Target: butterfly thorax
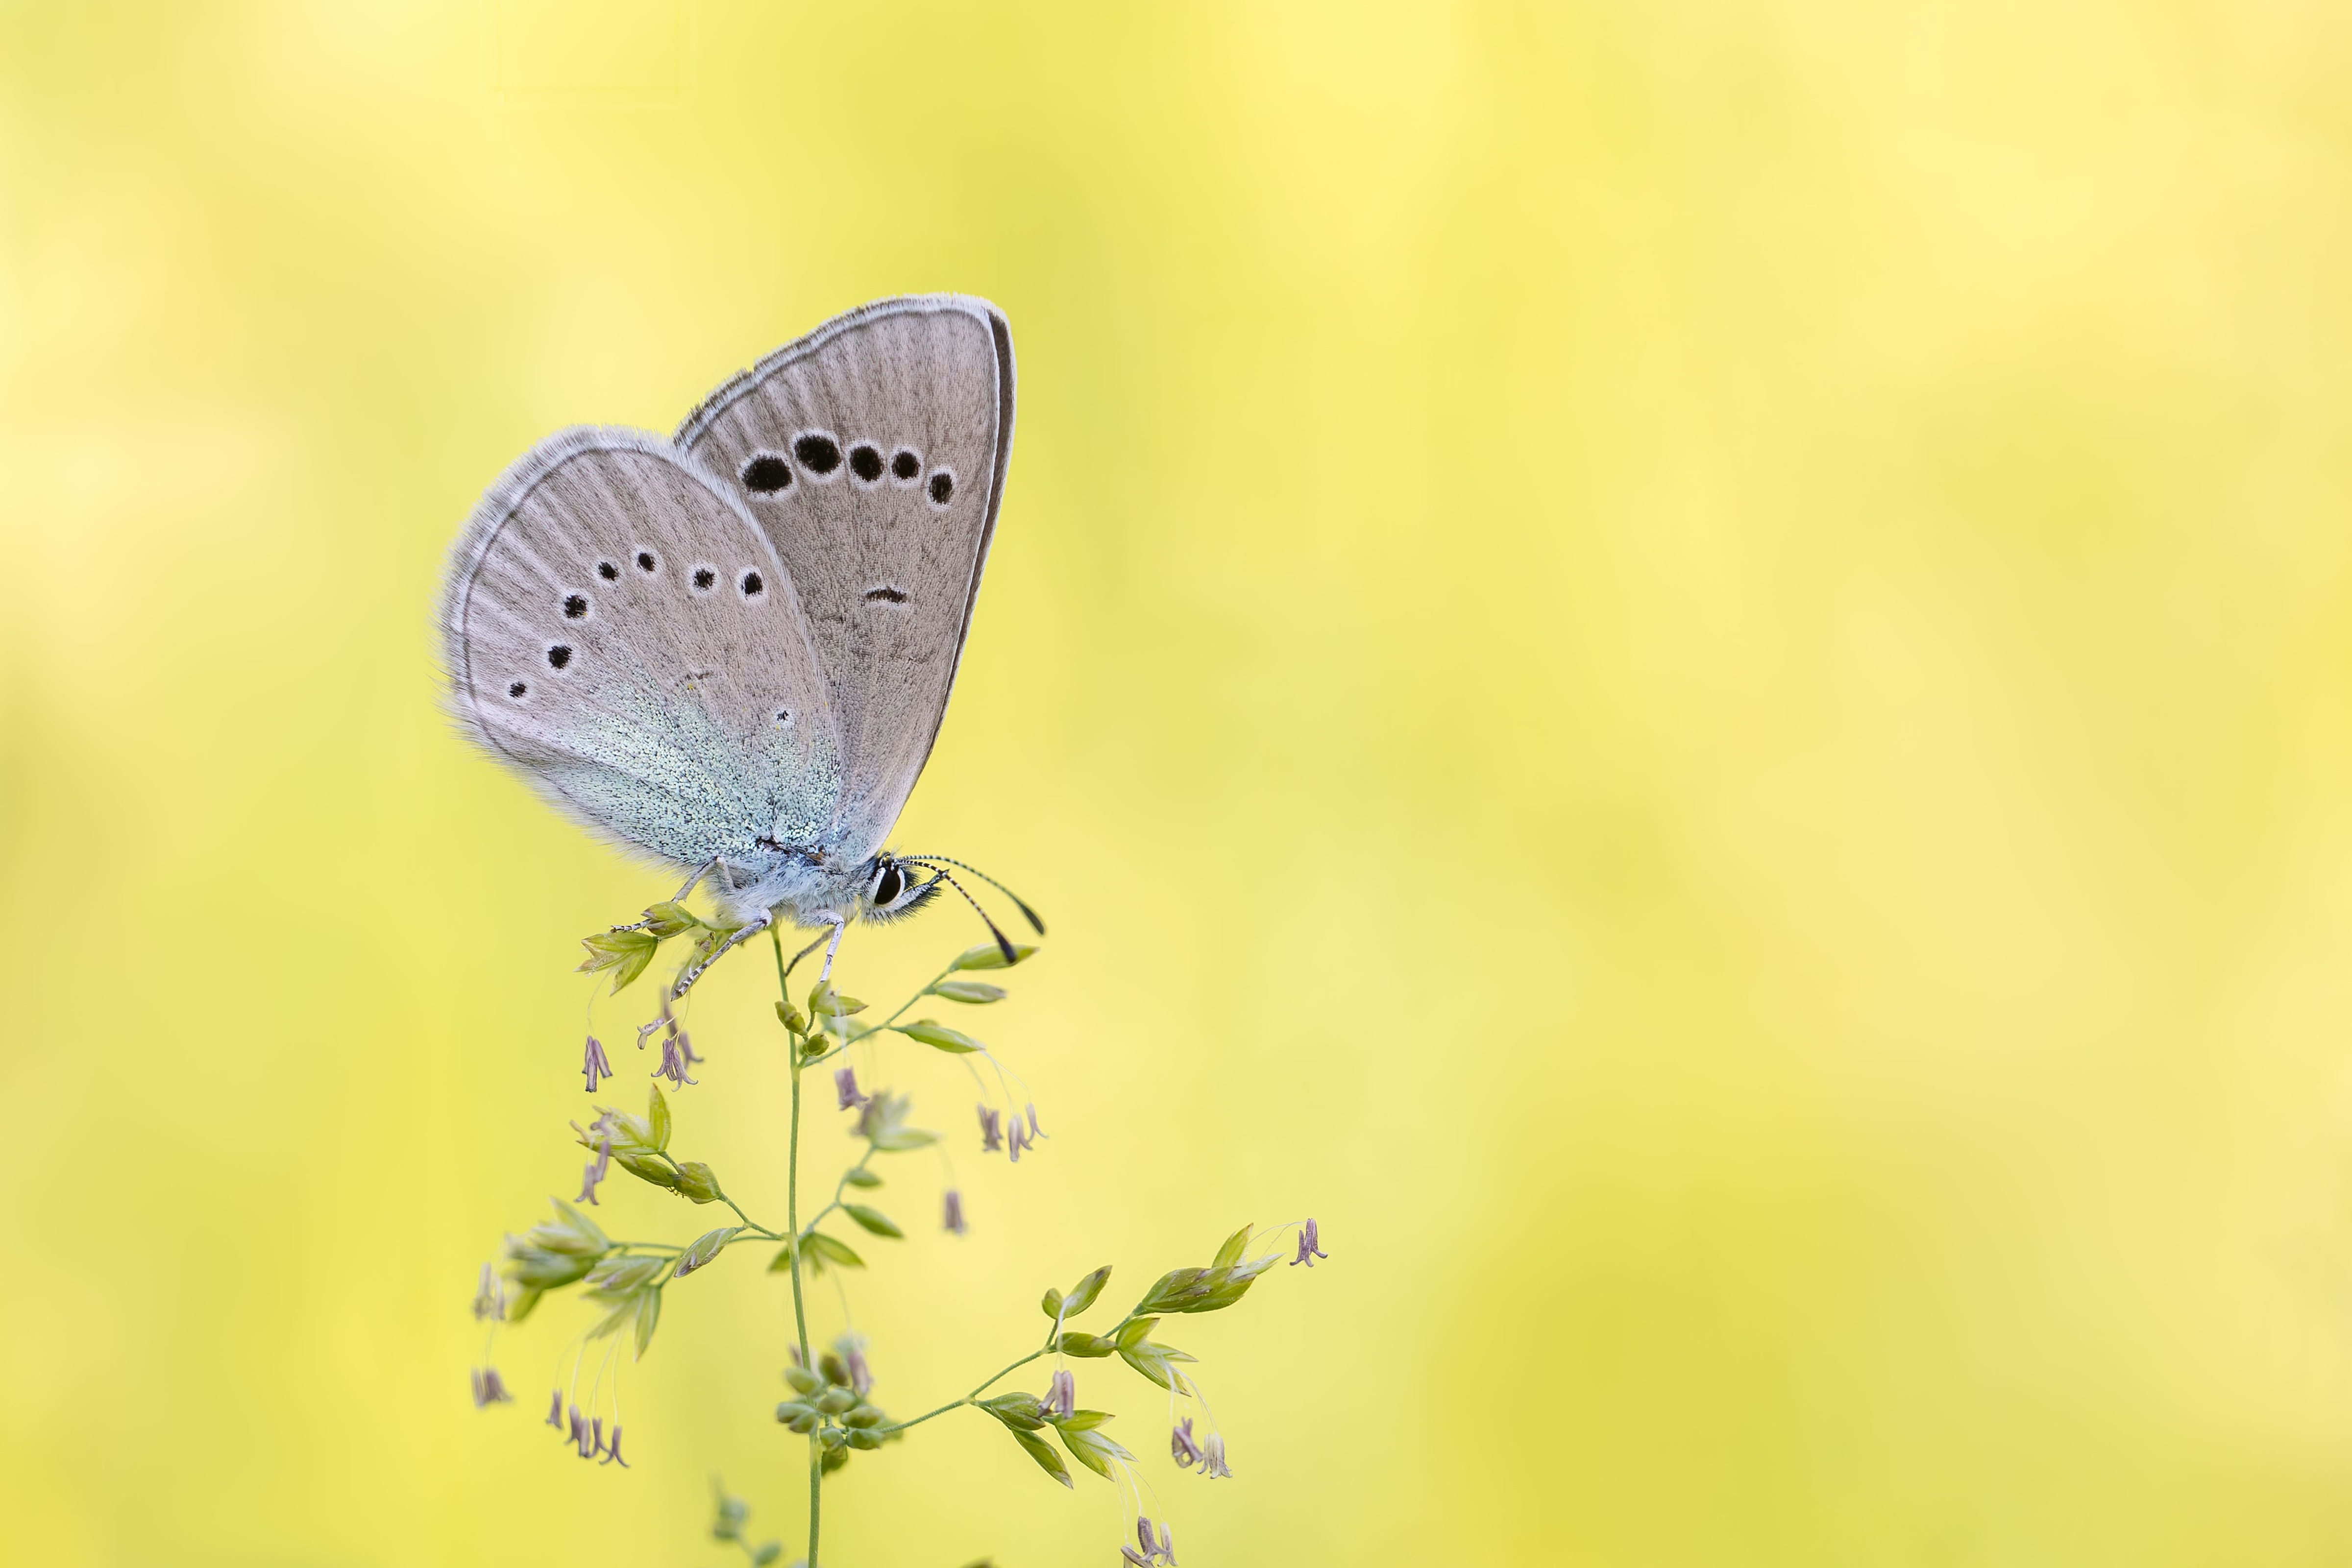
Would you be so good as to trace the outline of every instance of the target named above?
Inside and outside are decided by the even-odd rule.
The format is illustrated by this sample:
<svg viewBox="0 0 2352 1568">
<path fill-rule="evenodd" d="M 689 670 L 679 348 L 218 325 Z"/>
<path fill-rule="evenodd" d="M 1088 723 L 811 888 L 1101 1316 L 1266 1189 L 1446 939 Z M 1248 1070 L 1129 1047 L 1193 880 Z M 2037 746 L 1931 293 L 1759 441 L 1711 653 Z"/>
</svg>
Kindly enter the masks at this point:
<svg viewBox="0 0 2352 1568">
<path fill-rule="evenodd" d="M 814 926 L 858 918 L 861 891 L 871 882 L 870 862 L 854 861 L 817 847 L 796 845 L 761 845 L 747 855 L 724 857 L 715 865 L 706 883 L 725 922 L 740 925 L 772 910 L 779 920 L 799 926 Z"/>
<path fill-rule="evenodd" d="M 749 856 L 728 855 L 715 863 L 707 883 L 725 923 L 746 924 L 766 912 L 785 923 L 807 928 L 856 921 L 887 921 L 908 915 L 931 899 L 943 879 L 934 869 L 905 863 L 887 852 L 857 860 L 814 846 L 762 843 Z"/>
</svg>

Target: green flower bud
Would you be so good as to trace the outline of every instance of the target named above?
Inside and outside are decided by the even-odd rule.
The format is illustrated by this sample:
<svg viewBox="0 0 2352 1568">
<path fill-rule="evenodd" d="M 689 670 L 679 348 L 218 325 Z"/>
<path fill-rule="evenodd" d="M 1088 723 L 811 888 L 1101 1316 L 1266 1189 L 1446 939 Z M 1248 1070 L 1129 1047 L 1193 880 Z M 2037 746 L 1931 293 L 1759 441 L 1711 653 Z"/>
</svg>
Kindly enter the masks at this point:
<svg viewBox="0 0 2352 1568">
<path fill-rule="evenodd" d="M 821 1445 L 829 1449 L 836 1449 L 842 1448 L 847 1441 L 847 1434 L 838 1427 L 827 1427 L 821 1429 L 818 1435 Z"/>
<path fill-rule="evenodd" d="M 811 1014 L 822 1019 L 851 1016 L 865 1009 L 866 1004 L 859 1000 L 840 995 L 828 982 L 820 982 L 809 994 L 808 1009 Z"/>
<path fill-rule="evenodd" d="M 887 1238 L 903 1239 L 905 1234 L 898 1225 L 877 1210 L 866 1206 L 845 1202 L 841 1207 L 853 1221 L 870 1233 Z"/>
<path fill-rule="evenodd" d="M 855 1448 L 869 1450 L 880 1448 L 885 1438 L 870 1429 L 854 1428 L 846 1432 L 846 1440 L 849 1446 Z"/>
<path fill-rule="evenodd" d="M 674 1278 L 681 1279 L 715 1260 L 731 1239 L 739 1233 L 740 1227 L 725 1227 L 707 1233 L 690 1245 L 679 1258 L 673 1273 Z"/>
<path fill-rule="evenodd" d="M 1027 1431 L 1008 1427 L 1009 1433 L 1048 1475 L 1067 1488 L 1074 1488 L 1074 1481 L 1066 1466 L 1058 1453 L 1043 1439 Z"/>
<path fill-rule="evenodd" d="M 850 1454 L 846 1448 L 831 1448 L 824 1453 L 821 1459 L 821 1472 L 825 1475 L 831 1475 L 844 1467 L 849 1461 Z"/>
<path fill-rule="evenodd" d="M 876 1427 L 881 1425 L 887 1417 L 880 1409 L 866 1404 L 858 1404 L 843 1415 L 843 1425 L 853 1429 Z"/>
<path fill-rule="evenodd" d="M 646 930 L 658 941 L 695 928 L 702 924 L 690 911 L 676 902 L 664 902 L 646 910 Z"/>
<path fill-rule="evenodd" d="M 776 1406 L 776 1419 L 797 1434 L 805 1435 L 814 1430 L 820 1420 L 819 1413 L 804 1403 L 788 1400 Z"/>
<path fill-rule="evenodd" d="M 832 1415 L 841 1415 L 856 1407 L 860 1402 L 856 1395 L 845 1385 L 828 1389 L 812 1401 L 816 1408 Z"/>
<path fill-rule="evenodd" d="M 677 1191 L 698 1204 L 706 1204 L 719 1199 L 722 1194 L 718 1179 L 708 1165 L 700 1162 L 688 1161 L 679 1163 L 672 1184 Z"/>
<path fill-rule="evenodd" d="M 638 1154 L 624 1155 L 616 1149 L 614 1155 L 614 1161 L 638 1178 L 667 1190 L 676 1190 L 678 1184 L 677 1172 L 667 1163 L 646 1155 Z"/>
<path fill-rule="evenodd" d="M 980 1402 L 980 1407 L 1010 1427 L 1019 1431 L 1033 1431 L 1045 1424 L 1043 1408 L 1037 1397 L 1026 1393 L 1015 1392 L 1000 1396 Z"/>
<path fill-rule="evenodd" d="M 997 945 L 992 943 L 973 946 L 957 959 L 952 967 L 960 971 L 980 970 L 1007 967 L 1008 963 L 1003 952 Z M 1038 950 L 1034 945 L 1013 944 L 1011 964 L 1024 961 Z"/>
<path fill-rule="evenodd" d="M 780 1000 L 774 1004 L 776 1012 L 781 1023 L 793 1035 L 806 1035 L 809 1024 L 806 1016 L 784 1001 Z"/>
<path fill-rule="evenodd" d="M 783 1377 L 792 1387 L 801 1394 L 809 1395 L 818 1392 L 824 1385 L 822 1380 L 807 1369 L 796 1365 L 784 1368 Z"/>
<path fill-rule="evenodd" d="M 1066 1317 L 1075 1317 L 1090 1307 L 1100 1295 L 1111 1274 L 1111 1266 L 1105 1265 L 1092 1271 L 1076 1284 L 1069 1294 L 1065 1312 Z"/>
<path fill-rule="evenodd" d="M 930 1019 L 923 1019 L 908 1024 L 894 1026 L 895 1031 L 950 1054 L 965 1054 L 982 1051 L 985 1049 L 982 1042 L 959 1031 Z"/>
</svg>

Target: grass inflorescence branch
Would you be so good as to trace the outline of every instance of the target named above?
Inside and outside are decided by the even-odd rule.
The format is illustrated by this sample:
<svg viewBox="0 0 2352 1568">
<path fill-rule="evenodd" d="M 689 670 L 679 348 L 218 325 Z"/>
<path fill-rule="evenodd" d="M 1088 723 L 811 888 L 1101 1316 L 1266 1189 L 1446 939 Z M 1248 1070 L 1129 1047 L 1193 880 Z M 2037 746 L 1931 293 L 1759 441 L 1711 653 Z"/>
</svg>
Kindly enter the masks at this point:
<svg viewBox="0 0 2352 1568">
<path fill-rule="evenodd" d="M 746 1242 L 775 1247 L 767 1268 L 789 1277 L 793 1326 L 775 1420 L 807 1444 L 808 1568 L 818 1568 L 824 1478 L 935 1418 L 969 1407 L 989 1416 L 1040 1469 L 1066 1488 L 1076 1485 L 1070 1461 L 1120 1488 L 1132 1536 L 1120 1540 L 1121 1561 L 1145 1568 L 1175 1562 L 1171 1527 L 1147 1502 L 1137 1456 L 1108 1433 L 1113 1413 L 1078 1405 L 1076 1362 L 1118 1360 L 1167 1398 L 1171 1458 L 1180 1469 L 1214 1479 L 1231 1476 L 1223 1438 L 1193 1372 L 1195 1356 L 1157 1337 L 1167 1318 L 1233 1307 L 1276 1261 L 1288 1228 L 1234 1230 L 1204 1263 L 1163 1273 L 1118 1320 L 1092 1332 L 1075 1326 L 1102 1299 L 1112 1272 L 1107 1265 L 1039 1298 L 1048 1326 L 1042 1342 L 950 1402 L 895 1422 L 876 1401 L 866 1340 L 846 1328 L 822 1350 L 811 1336 L 810 1281 L 866 1265 L 857 1245 L 905 1239 L 905 1227 L 865 1197 L 886 1184 L 877 1160 L 940 1145 L 940 1134 L 911 1124 L 908 1096 L 860 1085 L 855 1067 L 835 1064 L 825 1082 L 862 1147 L 814 1214 L 800 1212 L 800 1140 L 813 1082 L 806 1076 L 859 1044 L 894 1036 L 948 1055 L 982 1058 L 995 1072 L 1003 1104 L 979 1075 L 981 1151 L 1017 1160 L 1045 1135 L 1024 1089 L 1016 1106 L 1008 1071 L 983 1041 L 933 1017 L 908 1017 L 926 998 L 969 1009 L 1003 1002 L 1006 988 L 975 975 L 1024 964 L 1038 948 L 1002 939 L 967 949 L 877 1022 L 833 982 L 834 933 L 801 950 L 827 946 L 827 960 L 813 987 L 795 998 L 781 932 L 769 926 L 790 1075 L 783 1228 L 757 1221 L 708 1164 L 676 1155 L 672 1093 L 698 1082 L 689 1070 L 704 1063 L 671 1006 L 683 983 L 664 988 L 658 1015 L 637 1031 L 640 1050 L 657 1037 L 663 1051 L 641 1116 L 607 1104 L 574 1136 L 593 1155 L 573 1200 L 553 1199 L 553 1217 L 507 1240 L 503 1282 L 486 1265 L 474 1312 L 497 1330 L 528 1318 L 545 1297 L 575 1286 L 599 1313 L 567 1350 L 571 1380 L 554 1391 L 547 1420 L 583 1458 L 622 1466 L 618 1346 L 625 1336 L 641 1358 L 656 1333 L 666 1291 Z M 678 977 L 689 979 L 751 932 L 710 923 L 672 902 L 650 908 L 643 920 L 585 938 L 584 971 L 611 974 L 615 994 L 647 971 L 666 942 L 686 939 Z M 614 1240 L 588 1214 L 613 1167 L 697 1206 L 720 1204 L 736 1220 L 680 1241 Z M 719 1490 L 711 1536 L 739 1547 L 757 1568 L 782 1556 L 778 1542 L 753 1544 L 743 1533 L 748 1506 Z M 478 1406 L 512 1402 L 487 1353 L 472 1377 Z M 614 1072 L 604 1045 L 590 1035 L 581 1069 L 591 1092 Z M 1023 1368 L 1051 1360 L 1044 1392 L 990 1392 Z M 941 1196 L 942 1228 L 961 1236 L 969 1224 L 952 1176 Z M 1297 1225 L 1293 1267 L 1325 1258 L 1314 1220 Z"/>
</svg>

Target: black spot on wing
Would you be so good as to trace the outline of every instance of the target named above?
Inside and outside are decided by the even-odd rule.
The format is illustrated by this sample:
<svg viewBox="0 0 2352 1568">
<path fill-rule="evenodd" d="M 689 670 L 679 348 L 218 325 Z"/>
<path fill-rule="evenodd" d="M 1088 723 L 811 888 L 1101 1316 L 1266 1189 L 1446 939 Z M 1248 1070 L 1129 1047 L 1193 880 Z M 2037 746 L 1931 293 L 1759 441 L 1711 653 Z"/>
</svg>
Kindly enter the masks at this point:
<svg viewBox="0 0 2352 1568">
<path fill-rule="evenodd" d="M 754 454 L 744 465 L 740 473 L 740 479 L 746 489 L 759 496 L 773 495 L 788 487 L 792 481 L 791 469 L 782 457 L 773 453 L 762 451 Z"/>
<path fill-rule="evenodd" d="M 820 476 L 828 476 L 840 466 L 842 460 L 841 448 L 832 436 L 821 432 L 812 432 L 799 435 L 793 444 L 793 455 L 803 468 Z"/>
</svg>

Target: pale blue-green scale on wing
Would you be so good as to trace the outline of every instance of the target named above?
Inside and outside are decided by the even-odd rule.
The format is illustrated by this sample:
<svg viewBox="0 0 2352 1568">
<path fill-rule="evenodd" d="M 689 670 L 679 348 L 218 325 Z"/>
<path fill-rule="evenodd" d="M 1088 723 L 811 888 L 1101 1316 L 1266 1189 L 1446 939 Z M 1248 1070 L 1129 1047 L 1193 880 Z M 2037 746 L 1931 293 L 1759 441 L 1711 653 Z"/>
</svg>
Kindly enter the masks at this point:
<svg viewBox="0 0 2352 1568">
<path fill-rule="evenodd" d="M 543 440 L 485 496 L 453 554 L 442 619 L 453 708 L 474 737 L 577 821 L 688 870 L 718 862 L 709 885 L 725 914 L 746 920 L 775 908 L 802 922 L 881 916 L 919 904 L 920 890 L 875 858 L 929 755 L 954 678 L 995 524 L 1013 426 L 1013 364 L 1004 318 L 983 300 L 941 294 L 882 300 L 835 319 L 725 382 L 681 425 L 673 443 L 636 430 L 574 429 Z"/>
</svg>

